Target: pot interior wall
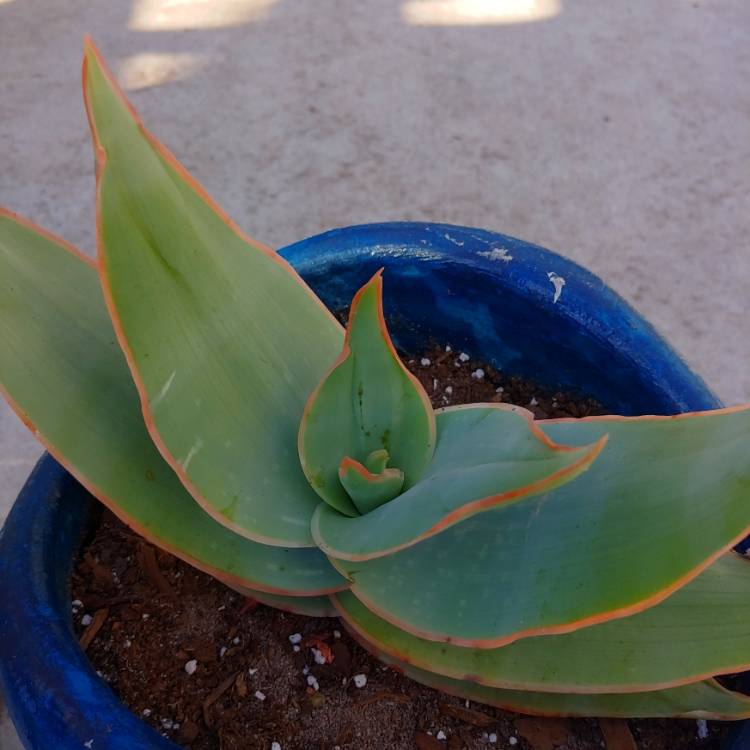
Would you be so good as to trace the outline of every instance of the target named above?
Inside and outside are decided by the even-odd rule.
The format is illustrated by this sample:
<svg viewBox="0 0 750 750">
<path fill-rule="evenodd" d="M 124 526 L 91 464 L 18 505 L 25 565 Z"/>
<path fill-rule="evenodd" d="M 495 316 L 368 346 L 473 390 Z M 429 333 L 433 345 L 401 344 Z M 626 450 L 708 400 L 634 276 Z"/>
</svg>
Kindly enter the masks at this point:
<svg viewBox="0 0 750 750">
<path fill-rule="evenodd" d="M 347 309 L 356 290 L 379 268 L 384 267 L 384 308 L 389 327 L 398 346 L 407 351 L 418 351 L 431 341 L 449 344 L 510 373 L 525 376 L 553 388 L 576 390 L 594 397 L 611 412 L 629 415 L 653 413 L 658 415 L 718 407 L 720 403 L 643 318 L 591 273 L 560 256 L 533 245 L 492 232 L 446 225 L 399 223 L 346 228 L 310 238 L 281 251 L 332 311 Z"/>
</svg>

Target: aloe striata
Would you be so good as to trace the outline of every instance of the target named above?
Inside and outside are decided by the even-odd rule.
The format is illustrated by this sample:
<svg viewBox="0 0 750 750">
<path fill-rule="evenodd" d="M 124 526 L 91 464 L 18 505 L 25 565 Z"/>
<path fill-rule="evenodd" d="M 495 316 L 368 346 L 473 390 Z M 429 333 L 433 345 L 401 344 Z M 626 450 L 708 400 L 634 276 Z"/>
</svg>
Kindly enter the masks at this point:
<svg viewBox="0 0 750 750">
<path fill-rule="evenodd" d="M 97 261 L 8 211 L 0 212 L 0 383 L 10 404 L 56 458 L 94 495 L 144 537 L 250 596 L 306 614 L 337 614 L 367 648 L 420 682 L 484 703 L 545 715 L 683 716 L 737 719 L 750 716 L 750 698 L 720 687 L 713 676 L 750 668 L 750 563 L 730 550 L 750 530 L 750 406 L 667 417 L 604 417 L 536 422 L 524 408 L 478 403 L 434 411 L 423 389 L 400 362 L 386 328 L 382 303 L 383 276 L 378 272 L 355 296 L 346 332 L 282 257 L 242 233 L 168 151 L 144 128 L 91 43 L 86 43 L 83 90 L 97 159 Z"/>
</svg>

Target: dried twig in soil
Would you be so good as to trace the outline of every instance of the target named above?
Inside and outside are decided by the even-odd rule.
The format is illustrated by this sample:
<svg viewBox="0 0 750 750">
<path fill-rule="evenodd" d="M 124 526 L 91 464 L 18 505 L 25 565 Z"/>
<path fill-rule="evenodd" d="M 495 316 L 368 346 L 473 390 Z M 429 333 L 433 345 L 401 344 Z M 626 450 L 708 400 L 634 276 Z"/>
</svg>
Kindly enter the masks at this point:
<svg viewBox="0 0 750 750">
<path fill-rule="evenodd" d="M 236 672 L 229 676 L 221 683 L 206 697 L 202 703 L 202 710 L 205 724 L 209 729 L 213 728 L 213 720 L 210 711 L 211 706 L 227 691 L 231 688 L 240 673 Z"/>
<path fill-rule="evenodd" d="M 385 691 L 379 691 L 379 692 L 365 699 L 356 702 L 355 705 L 360 708 L 381 701 L 387 701 L 399 703 L 408 703 L 412 700 L 407 695 Z"/>
<path fill-rule="evenodd" d="M 86 651 L 91 643 L 94 639 L 106 620 L 109 614 L 107 607 L 96 611 L 90 624 L 81 636 L 79 642 L 80 645 L 83 651 Z"/>
<path fill-rule="evenodd" d="M 600 729 L 604 738 L 607 750 L 637 750 L 637 746 L 628 726 L 627 722 L 623 720 L 600 718 L 598 721 Z"/>
<path fill-rule="evenodd" d="M 154 548 L 150 545 L 141 542 L 138 549 L 138 557 L 142 568 L 154 586 L 158 589 L 160 593 L 172 597 L 176 596 L 175 592 L 160 570 L 156 557 Z"/>
<path fill-rule="evenodd" d="M 486 727 L 496 723 L 495 719 L 482 712 L 467 708 L 443 703 L 439 708 L 441 715 L 452 717 L 469 724 L 479 727 Z"/>
</svg>

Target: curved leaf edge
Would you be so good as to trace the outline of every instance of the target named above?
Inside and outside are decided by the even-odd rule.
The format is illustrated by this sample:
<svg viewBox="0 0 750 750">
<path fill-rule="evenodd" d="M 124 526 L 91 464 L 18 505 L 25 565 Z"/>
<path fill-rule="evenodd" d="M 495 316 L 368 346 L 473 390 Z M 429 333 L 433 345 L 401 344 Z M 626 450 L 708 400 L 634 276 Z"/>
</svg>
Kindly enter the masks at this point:
<svg viewBox="0 0 750 750">
<path fill-rule="evenodd" d="M 449 695 L 512 712 L 550 718 L 560 717 L 589 718 L 592 714 L 585 712 L 566 712 L 546 711 L 531 708 L 526 704 L 509 696 L 505 699 L 498 698 L 489 701 L 484 697 L 480 698 L 471 692 L 471 687 L 483 689 L 494 690 L 477 684 L 449 678 L 414 666 L 391 656 L 381 651 L 350 627 L 348 622 L 342 618 L 343 624 L 350 636 L 379 661 L 416 682 Z M 679 714 L 652 713 L 648 718 L 684 718 L 735 721 L 750 718 L 750 696 L 726 688 L 712 678 L 688 684 L 704 683 L 742 705 L 744 709 L 733 714 L 720 714 L 699 709 Z M 597 718 L 647 718 L 641 715 L 635 716 L 628 712 L 606 712 L 597 714 Z M 507 690 L 508 693 L 539 692 Z M 502 688 L 496 689 L 499 693 L 503 692 Z M 611 694 L 601 693 L 602 697 Z M 587 697 L 595 698 L 595 694 Z"/>
<path fill-rule="evenodd" d="M 740 662 L 728 667 L 714 671 L 694 674 L 678 680 L 671 680 L 655 683 L 641 683 L 606 685 L 592 685 L 568 684 L 564 682 L 546 683 L 515 682 L 511 680 L 494 680 L 484 679 L 477 675 L 444 668 L 438 668 L 424 660 L 416 659 L 398 651 L 388 643 L 374 636 L 360 625 L 340 599 L 339 593 L 328 595 L 337 615 L 346 626 L 350 632 L 356 633 L 360 642 L 366 642 L 376 651 L 397 660 L 401 663 L 451 679 L 493 688 L 540 692 L 576 694 L 627 694 L 669 689 L 699 682 L 718 676 L 738 673 L 750 670 L 750 661 Z M 737 556 L 750 566 L 750 560 L 741 554 L 731 551 L 726 554 Z M 459 645 L 452 641 L 452 645 Z"/>
<path fill-rule="evenodd" d="M 750 535 L 750 524 L 741 533 L 699 565 L 666 587 L 643 599 L 625 606 L 556 625 L 535 627 L 517 631 L 511 634 L 496 638 L 470 639 L 458 638 L 442 633 L 427 631 L 414 627 L 394 616 L 370 600 L 356 588 L 356 580 L 335 558 L 328 556 L 329 562 L 349 583 L 349 590 L 369 609 L 386 622 L 410 634 L 429 641 L 442 642 L 470 648 L 489 649 L 498 648 L 527 637 L 565 634 L 579 629 L 638 614 L 662 602 L 696 577 L 743 540 Z"/>
<path fill-rule="evenodd" d="M 270 595 L 296 597 L 302 598 L 324 596 L 348 589 L 346 585 L 302 592 L 295 590 L 270 587 L 258 581 L 254 581 L 238 577 L 204 563 L 171 545 L 166 543 L 150 532 L 131 516 L 123 512 L 117 504 L 76 469 L 37 429 L 33 421 L 23 412 L 1 383 L 0 394 L 20 420 L 33 434 L 46 451 L 94 497 L 106 507 L 121 521 L 145 540 L 203 572 L 208 574 L 232 588 L 250 588 Z"/>
<path fill-rule="evenodd" d="M 500 493 L 473 500 L 447 513 L 443 518 L 420 534 L 400 544 L 366 553 L 353 553 L 333 547 L 324 539 L 320 526 L 321 515 L 327 512 L 327 504 L 320 504 L 313 513 L 311 524 L 312 535 L 316 544 L 328 557 L 351 562 L 364 562 L 391 555 L 426 540 L 479 513 L 494 509 L 505 503 L 522 500 L 530 496 L 535 496 L 574 479 L 587 470 L 601 453 L 608 441 L 607 434 L 588 446 L 578 447 L 559 444 L 550 439 L 537 425 L 531 412 L 522 407 L 503 403 L 471 404 L 448 407 L 437 411 L 456 411 L 468 409 L 489 408 L 516 413 L 527 421 L 529 431 L 545 446 L 557 452 L 577 452 L 581 454 L 577 460 L 547 476 L 523 486 Z"/>
<path fill-rule="evenodd" d="M 177 548 L 165 542 L 149 531 L 130 515 L 123 512 L 118 504 L 91 482 L 68 461 L 37 429 L 34 423 L 19 407 L 1 383 L 0 393 L 10 407 L 48 453 L 92 495 L 128 527 L 148 542 L 185 562 L 195 568 L 215 578 L 219 581 L 235 589 L 240 588 L 252 589 L 269 595 L 302 598 L 324 596 L 348 589 L 346 584 L 334 587 L 304 591 L 271 587 L 260 582 L 239 577 L 208 565 Z"/>
<path fill-rule="evenodd" d="M 579 418 L 569 417 L 558 418 L 536 421 L 539 426 L 570 423 L 603 422 L 631 422 L 652 421 L 656 422 L 677 421 L 714 416 L 720 414 L 731 414 L 750 410 L 750 403 L 743 403 L 735 406 L 714 409 L 686 412 L 670 415 L 658 415 L 650 414 L 634 416 L 612 415 L 597 415 Z M 446 407 L 436 411 L 443 411 L 459 407 Z"/>
<path fill-rule="evenodd" d="M 87 35 L 84 40 L 84 54 L 82 68 L 82 80 L 84 104 L 93 142 L 96 167 L 96 233 L 97 259 L 95 266 L 98 272 L 105 302 L 119 346 L 123 352 L 141 402 L 141 408 L 146 428 L 156 448 L 192 497 L 214 520 L 241 536 L 262 544 L 287 548 L 310 548 L 315 546 L 313 542 L 303 543 L 294 539 L 282 539 L 251 532 L 233 522 L 207 502 L 188 477 L 180 462 L 169 450 L 155 424 L 148 396 L 115 306 L 107 272 L 106 251 L 102 237 L 101 214 L 101 184 L 107 161 L 107 154 L 99 139 L 87 85 L 90 56 L 98 67 L 111 88 L 129 113 L 140 132 L 159 157 L 163 159 L 185 182 L 248 247 L 249 252 L 261 252 L 291 275 L 325 312 L 338 328 L 342 328 L 332 314 L 305 283 L 288 262 L 268 247 L 250 238 L 220 207 L 204 188 L 160 141 L 146 129 L 139 115 L 125 95 L 92 39 Z"/>
</svg>

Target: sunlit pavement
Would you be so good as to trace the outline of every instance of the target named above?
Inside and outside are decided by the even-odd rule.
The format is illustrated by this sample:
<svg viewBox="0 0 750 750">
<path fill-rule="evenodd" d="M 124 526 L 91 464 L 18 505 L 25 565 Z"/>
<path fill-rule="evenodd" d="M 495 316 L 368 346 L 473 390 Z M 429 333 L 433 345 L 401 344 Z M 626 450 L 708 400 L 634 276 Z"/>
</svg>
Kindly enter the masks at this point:
<svg viewBox="0 0 750 750">
<path fill-rule="evenodd" d="M 0 59 L 2 100 L 0 202 L 92 252 L 93 248 L 93 160 L 78 86 L 82 35 L 90 31 L 148 123 L 248 233 L 276 247 L 334 226 L 380 220 L 439 220 L 496 229 L 556 249 L 589 267 L 639 308 L 661 330 L 728 405 L 750 400 L 750 89 L 750 14 L 746 0 L 670 0 L 602 3 L 598 0 L 139 0 L 126 2 L 0 0 Z M 0 412 L 0 520 L 4 516 L 40 450 L 7 408 Z"/>
</svg>

